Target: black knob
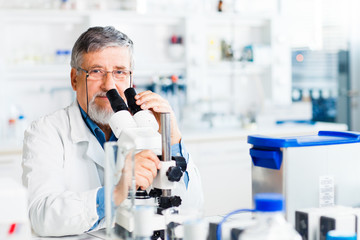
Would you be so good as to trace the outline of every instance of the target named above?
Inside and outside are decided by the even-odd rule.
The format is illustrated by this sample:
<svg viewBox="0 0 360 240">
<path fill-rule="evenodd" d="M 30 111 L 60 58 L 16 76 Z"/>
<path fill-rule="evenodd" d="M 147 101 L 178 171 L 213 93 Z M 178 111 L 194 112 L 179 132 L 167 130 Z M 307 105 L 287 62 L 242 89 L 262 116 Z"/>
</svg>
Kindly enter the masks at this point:
<svg viewBox="0 0 360 240">
<path fill-rule="evenodd" d="M 172 182 L 176 182 L 180 181 L 181 178 L 183 174 L 180 167 L 176 166 L 171 166 L 173 167 L 169 167 L 168 171 L 166 173 L 167 176 L 169 181 Z"/>
<path fill-rule="evenodd" d="M 172 196 L 171 198 L 170 196 L 170 201 L 172 206 L 177 207 L 181 205 L 182 199 L 178 196 Z"/>
<path fill-rule="evenodd" d="M 183 172 L 185 172 L 187 168 L 187 164 L 185 158 L 181 156 L 172 156 L 172 160 L 176 161 L 176 166 L 180 167 Z"/>
<path fill-rule="evenodd" d="M 155 189 L 151 189 L 149 193 L 149 196 L 152 197 L 157 198 L 155 197 L 160 197 L 162 194 L 162 190 L 157 188 L 153 188 Z"/>
<path fill-rule="evenodd" d="M 172 207 L 177 207 L 181 205 L 182 199 L 178 196 L 172 196 L 168 197 L 160 197 L 158 203 L 160 208 L 165 209 Z"/>
</svg>

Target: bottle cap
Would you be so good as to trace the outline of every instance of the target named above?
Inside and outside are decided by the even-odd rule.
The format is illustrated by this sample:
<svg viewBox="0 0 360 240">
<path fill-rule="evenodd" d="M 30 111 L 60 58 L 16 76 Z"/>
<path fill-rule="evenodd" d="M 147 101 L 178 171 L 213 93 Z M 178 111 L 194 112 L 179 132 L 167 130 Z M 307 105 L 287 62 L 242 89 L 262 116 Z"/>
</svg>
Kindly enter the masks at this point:
<svg viewBox="0 0 360 240">
<path fill-rule="evenodd" d="M 356 240 L 356 233 L 354 232 L 347 232 L 336 230 L 332 230 L 327 233 L 327 235 L 326 240 Z"/>
<path fill-rule="evenodd" d="M 16 120 L 12 118 L 8 120 L 9 125 L 12 125 L 16 123 Z"/>
<path fill-rule="evenodd" d="M 174 75 L 171 75 L 171 79 L 172 83 L 177 83 L 178 79 L 179 79 L 178 76 Z"/>
<path fill-rule="evenodd" d="M 260 194 L 256 194 L 254 198 L 255 203 L 256 211 L 266 212 L 270 212 L 281 211 L 283 210 L 284 199 L 282 195 L 277 193 L 258 193 Z"/>
</svg>

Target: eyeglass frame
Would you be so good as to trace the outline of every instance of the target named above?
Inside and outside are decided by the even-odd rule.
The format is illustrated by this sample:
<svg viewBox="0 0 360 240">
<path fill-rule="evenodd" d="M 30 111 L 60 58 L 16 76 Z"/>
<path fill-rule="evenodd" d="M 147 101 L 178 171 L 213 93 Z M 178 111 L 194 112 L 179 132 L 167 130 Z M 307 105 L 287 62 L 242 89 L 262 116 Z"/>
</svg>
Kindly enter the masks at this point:
<svg viewBox="0 0 360 240">
<path fill-rule="evenodd" d="M 77 70 L 80 70 L 86 73 L 86 81 L 90 75 L 90 71 L 93 71 L 91 70 L 86 70 L 80 67 L 77 67 Z M 130 80 L 130 87 L 132 87 L 132 71 L 130 70 L 119 70 L 121 71 L 125 71 L 129 72 Z M 115 79 L 116 79 L 114 75 L 114 71 L 120 71 L 118 70 L 108 71 L 101 69 L 102 70 L 107 74 L 108 73 L 112 73 L 112 77 Z M 105 75 L 105 73 L 103 76 L 104 79 Z"/>
</svg>

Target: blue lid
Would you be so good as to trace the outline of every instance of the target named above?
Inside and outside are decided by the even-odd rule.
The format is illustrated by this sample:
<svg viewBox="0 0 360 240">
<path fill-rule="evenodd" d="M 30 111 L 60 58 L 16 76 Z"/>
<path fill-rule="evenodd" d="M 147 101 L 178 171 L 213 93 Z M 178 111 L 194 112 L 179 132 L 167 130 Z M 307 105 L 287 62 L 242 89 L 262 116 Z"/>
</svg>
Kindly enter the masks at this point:
<svg viewBox="0 0 360 240">
<path fill-rule="evenodd" d="M 266 147 L 277 147 L 279 148 L 290 147 L 317 146 L 322 145 L 329 145 L 338 144 L 355 143 L 360 142 L 360 132 L 351 132 L 329 131 L 319 131 L 317 135 L 297 136 L 293 137 L 275 138 L 259 135 L 248 135 L 248 143 L 255 145 L 253 146 Z"/>
<path fill-rule="evenodd" d="M 356 233 L 354 232 L 345 232 L 337 230 L 332 230 L 327 233 L 326 240 L 356 240 Z"/>
<path fill-rule="evenodd" d="M 255 205 L 256 211 L 267 212 L 283 211 L 283 206 L 284 200 L 282 194 L 276 193 L 259 193 L 254 196 Z"/>
</svg>

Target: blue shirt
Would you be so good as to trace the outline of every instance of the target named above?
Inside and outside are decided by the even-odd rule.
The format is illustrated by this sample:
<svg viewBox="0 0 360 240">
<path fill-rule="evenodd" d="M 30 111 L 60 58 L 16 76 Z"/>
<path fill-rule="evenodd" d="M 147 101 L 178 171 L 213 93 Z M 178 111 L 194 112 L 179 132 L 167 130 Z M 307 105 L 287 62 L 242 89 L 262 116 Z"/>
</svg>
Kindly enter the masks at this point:
<svg viewBox="0 0 360 240">
<path fill-rule="evenodd" d="M 103 131 L 99 128 L 99 126 L 90 119 L 85 112 L 79 105 L 82 117 L 90 130 L 94 135 L 97 139 L 100 145 L 104 148 L 104 144 L 106 141 L 105 135 Z M 102 187 L 98 190 L 96 199 L 97 207 L 98 221 L 94 224 L 90 230 L 94 229 L 105 216 L 105 208 L 104 191 L 104 187 Z M 186 150 L 182 140 L 181 140 L 179 144 L 175 144 L 171 146 L 171 150 L 172 156 L 181 156 L 185 158 L 186 162 L 188 162 L 189 156 Z M 184 181 L 187 189 L 188 186 L 189 178 L 187 170 L 184 174 Z M 113 133 L 112 133 L 110 137 L 109 141 L 117 141 L 117 139 Z"/>
</svg>

